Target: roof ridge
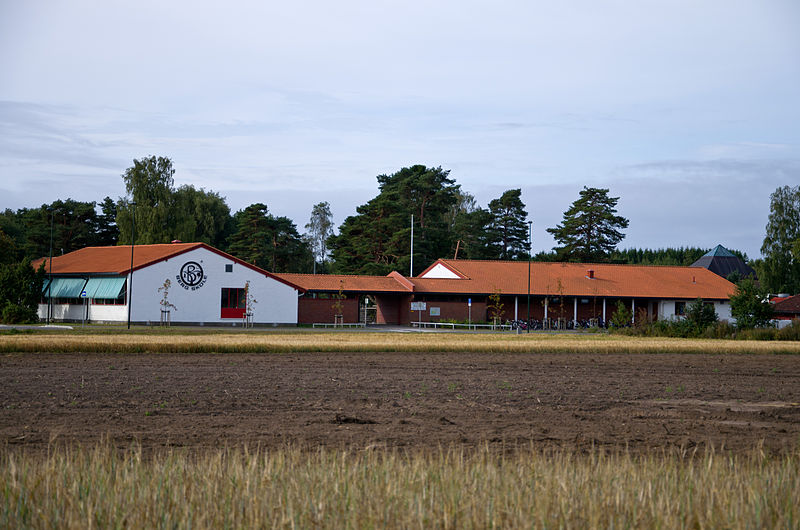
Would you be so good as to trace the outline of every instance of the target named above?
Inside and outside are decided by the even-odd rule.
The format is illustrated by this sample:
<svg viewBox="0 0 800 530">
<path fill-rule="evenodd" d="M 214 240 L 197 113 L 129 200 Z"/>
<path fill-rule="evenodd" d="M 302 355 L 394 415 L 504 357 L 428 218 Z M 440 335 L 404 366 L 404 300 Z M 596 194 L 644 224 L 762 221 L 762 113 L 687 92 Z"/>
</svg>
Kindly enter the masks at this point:
<svg viewBox="0 0 800 530">
<path fill-rule="evenodd" d="M 535 265 L 564 266 L 591 266 L 614 267 L 629 267 L 672 268 L 688 268 L 691 266 L 683 265 L 649 264 L 615 263 L 589 262 L 548 261 L 538 261 L 532 260 L 530 264 Z M 449 259 L 439 259 L 443 262 L 450 262 L 454 261 L 459 262 L 487 263 L 500 264 L 516 264 L 525 265 L 529 262 L 525 260 L 520 261 L 516 260 L 464 259 L 453 260 Z M 462 271 L 458 271 L 466 276 L 468 276 Z"/>
<path fill-rule="evenodd" d="M 350 274 L 340 274 L 302 273 L 282 272 L 280 273 L 272 273 L 278 275 L 286 275 L 288 274 L 300 276 L 319 277 L 344 277 L 348 278 L 352 277 L 359 278 L 387 278 L 389 275 L 372 275 Z"/>
</svg>

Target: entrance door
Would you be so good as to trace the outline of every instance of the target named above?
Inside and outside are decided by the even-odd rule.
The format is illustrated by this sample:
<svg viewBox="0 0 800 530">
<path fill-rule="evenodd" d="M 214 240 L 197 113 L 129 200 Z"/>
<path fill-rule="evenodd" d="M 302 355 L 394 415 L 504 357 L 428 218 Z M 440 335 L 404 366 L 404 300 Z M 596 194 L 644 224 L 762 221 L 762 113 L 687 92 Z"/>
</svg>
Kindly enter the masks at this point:
<svg viewBox="0 0 800 530">
<path fill-rule="evenodd" d="M 359 323 L 375 324 L 377 320 L 377 306 L 372 295 L 362 295 L 359 299 Z"/>
</svg>

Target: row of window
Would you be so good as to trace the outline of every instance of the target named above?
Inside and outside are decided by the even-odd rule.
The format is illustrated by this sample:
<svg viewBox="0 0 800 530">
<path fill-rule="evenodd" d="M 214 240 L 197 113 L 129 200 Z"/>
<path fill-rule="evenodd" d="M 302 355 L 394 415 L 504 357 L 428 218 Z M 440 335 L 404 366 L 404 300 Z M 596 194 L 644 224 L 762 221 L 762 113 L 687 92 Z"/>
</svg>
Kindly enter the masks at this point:
<svg viewBox="0 0 800 530">
<path fill-rule="evenodd" d="M 88 299 L 91 305 L 125 305 L 125 295 L 124 292 L 121 296 L 115 299 Z M 83 298 L 53 298 L 52 303 L 55 305 L 64 304 L 81 305 L 85 304 L 87 299 Z M 48 304 L 48 301 L 45 297 L 40 300 L 40 304 Z"/>
</svg>

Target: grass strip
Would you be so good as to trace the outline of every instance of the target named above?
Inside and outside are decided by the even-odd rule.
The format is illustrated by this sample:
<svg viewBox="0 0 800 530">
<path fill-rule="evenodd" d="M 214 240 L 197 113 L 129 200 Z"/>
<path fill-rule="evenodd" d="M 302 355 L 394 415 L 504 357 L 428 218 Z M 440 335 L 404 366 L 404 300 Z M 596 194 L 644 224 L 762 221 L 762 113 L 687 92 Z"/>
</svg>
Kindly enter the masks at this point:
<svg viewBox="0 0 800 530">
<path fill-rule="evenodd" d="M 260 333 L 196 334 L 88 334 L 60 333 L 9 335 L 0 336 L 0 353 L 267 353 L 338 352 L 475 352 L 498 353 L 667 353 L 736 354 L 800 354 L 800 342 L 774 342 L 730 340 L 632 337 L 601 335 L 539 335 L 423 333 L 348 332 L 268 332 Z"/>
</svg>

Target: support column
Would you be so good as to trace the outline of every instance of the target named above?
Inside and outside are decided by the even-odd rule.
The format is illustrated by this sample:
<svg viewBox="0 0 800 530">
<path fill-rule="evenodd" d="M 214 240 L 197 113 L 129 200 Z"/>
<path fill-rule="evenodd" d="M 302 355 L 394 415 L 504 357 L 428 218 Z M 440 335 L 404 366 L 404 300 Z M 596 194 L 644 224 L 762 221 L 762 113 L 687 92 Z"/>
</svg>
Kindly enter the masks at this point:
<svg viewBox="0 0 800 530">
<path fill-rule="evenodd" d="M 577 297 L 575 298 L 574 299 L 574 308 L 573 323 L 576 324 L 577 324 L 577 317 L 578 305 L 578 301 Z"/>
<path fill-rule="evenodd" d="M 544 320 L 546 321 L 548 318 L 548 304 L 549 302 L 548 297 L 545 297 L 544 312 Z"/>
<path fill-rule="evenodd" d="M 518 320 L 518 296 L 515 296 L 514 301 L 514 320 Z"/>
<path fill-rule="evenodd" d="M 631 319 L 632 324 L 635 324 L 635 299 L 632 299 L 632 321 Z"/>
<path fill-rule="evenodd" d="M 602 313 L 603 324 L 607 326 L 606 309 L 606 298 L 603 298 L 603 302 Z"/>
</svg>

